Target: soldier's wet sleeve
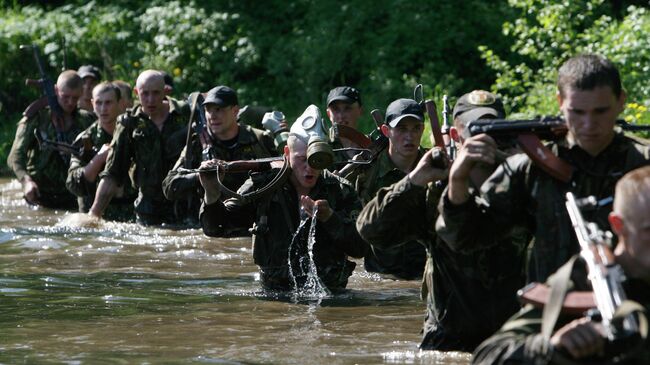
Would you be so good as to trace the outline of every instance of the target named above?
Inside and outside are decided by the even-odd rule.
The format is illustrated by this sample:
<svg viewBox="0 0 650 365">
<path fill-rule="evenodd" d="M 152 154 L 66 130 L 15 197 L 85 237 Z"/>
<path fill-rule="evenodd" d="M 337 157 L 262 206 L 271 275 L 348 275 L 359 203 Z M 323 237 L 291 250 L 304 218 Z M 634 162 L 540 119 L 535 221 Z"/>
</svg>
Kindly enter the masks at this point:
<svg viewBox="0 0 650 365">
<path fill-rule="evenodd" d="M 507 321 L 499 331 L 487 339 L 476 348 L 473 354 L 472 364 L 486 365 L 491 364 L 545 364 L 550 363 L 553 353 L 552 349 L 548 342 L 541 336 L 541 318 L 542 314 L 541 310 L 528 305 Z"/>
<path fill-rule="evenodd" d="M 231 198 L 224 201 L 223 198 L 210 205 L 202 204 L 199 217 L 202 228 L 205 235 L 215 237 L 220 237 L 233 228 L 237 228 L 252 227 L 255 217 L 255 204 L 243 202 L 235 198 Z M 239 194 L 244 194 L 256 188 L 249 177 L 238 191 Z M 260 203 L 260 199 L 255 202 Z"/>
<path fill-rule="evenodd" d="M 27 152 L 31 145 L 35 142 L 34 139 L 33 133 L 36 127 L 36 119 L 34 118 L 29 119 L 24 116 L 18 123 L 14 141 L 7 160 L 8 167 L 12 170 L 18 179 L 22 181 L 25 175 L 27 175 Z"/>
<path fill-rule="evenodd" d="M 70 192 L 79 197 L 85 197 L 92 191 L 95 184 L 87 181 L 84 176 L 84 171 L 85 167 L 88 163 L 81 160 L 79 156 L 70 155 L 70 164 L 68 170 L 66 181 L 66 187 Z M 83 131 L 74 139 L 73 145 L 83 145 L 83 140 L 89 137 L 88 131 Z"/>
<path fill-rule="evenodd" d="M 357 258 L 363 257 L 368 253 L 369 245 L 362 238 L 356 229 L 355 222 L 361 208 L 361 202 L 358 196 L 352 187 L 347 184 L 341 184 L 342 188 L 339 195 L 336 200 L 333 213 L 327 221 L 322 223 L 325 230 L 332 239 L 335 245 L 345 252 L 349 256 Z"/>
<path fill-rule="evenodd" d="M 525 186 L 525 181 L 529 166 L 527 156 L 521 154 L 512 156 L 498 167 L 488 180 L 483 183 L 480 190 L 480 194 L 473 194 L 465 203 L 458 205 L 451 203 L 445 190 L 440 201 L 440 215 L 436 223 L 436 232 L 452 250 L 463 252 L 472 252 L 497 243 L 503 238 L 507 237 L 515 226 L 527 226 L 527 213 L 529 194 Z"/>
<path fill-rule="evenodd" d="M 72 155 L 70 161 L 70 165 L 68 171 L 66 182 L 66 187 L 70 192 L 79 197 L 86 196 L 89 192 L 88 183 L 84 177 L 84 170 L 85 164 L 83 164 L 80 158 L 76 156 Z"/>
<path fill-rule="evenodd" d="M 410 241 L 425 238 L 427 234 L 427 224 L 432 226 L 433 222 L 427 223 L 427 201 L 426 196 L 427 188 L 411 184 L 407 176 L 395 184 L 379 189 L 375 197 L 363 208 L 356 222 L 357 229 L 362 237 L 374 247 L 387 248 L 398 246 Z"/>
<path fill-rule="evenodd" d="M 110 176 L 121 186 L 125 185 L 129 176 L 129 167 L 130 169 L 133 153 L 133 149 L 131 136 L 130 136 L 133 130 L 120 121 L 116 126 L 111 144 L 111 148 L 108 154 L 106 164 L 104 170 L 100 173 L 100 177 Z"/>
<path fill-rule="evenodd" d="M 178 200 L 186 198 L 194 194 L 198 194 L 198 190 L 200 183 L 198 173 L 184 174 L 179 173 L 178 168 L 186 168 L 187 149 L 183 148 L 179 157 L 173 168 L 168 173 L 162 183 L 162 187 L 163 193 L 168 200 Z M 191 152 L 193 155 L 191 168 L 197 168 L 200 161 L 200 153 L 196 154 L 193 147 Z"/>
</svg>

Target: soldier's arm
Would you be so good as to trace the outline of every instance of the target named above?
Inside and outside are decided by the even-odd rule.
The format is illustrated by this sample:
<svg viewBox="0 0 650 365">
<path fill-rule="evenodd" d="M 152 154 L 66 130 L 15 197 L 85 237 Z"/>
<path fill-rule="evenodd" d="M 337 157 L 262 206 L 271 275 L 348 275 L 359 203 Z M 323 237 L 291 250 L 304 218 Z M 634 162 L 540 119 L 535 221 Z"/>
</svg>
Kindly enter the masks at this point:
<svg viewBox="0 0 650 365">
<path fill-rule="evenodd" d="M 528 209 L 530 204 L 529 193 L 526 187 L 526 178 L 530 165 L 530 161 L 525 154 L 518 154 L 510 157 L 496 169 L 487 181 L 481 186 L 480 194 L 474 193 L 463 204 L 457 204 L 452 202 L 448 192 L 443 193 L 439 208 L 441 213 L 436 223 L 436 232 L 450 248 L 456 251 L 470 252 L 481 249 L 488 245 L 498 243 L 500 239 L 507 236 L 515 226 L 520 226 L 530 230 L 528 219 Z"/>
<path fill-rule="evenodd" d="M 11 168 L 18 180 L 22 182 L 28 174 L 26 164 L 27 166 L 27 152 L 30 147 L 34 146 L 35 138 L 33 135 L 36 125 L 34 120 L 23 117 L 18 124 L 14 140 L 7 161 L 9 168 Z"/>
<path fill-rule="evenodd" d="M 128 170 L 131 164 L 133 154 L 130 136 L 132 129 L 127 127 L 120 118 L 120 121 L 116 127 L 107 157 L 106 163 L 104 169 L 100 174 L 101 179 L 98 185 L 93 205 L 89 210 L 89 214 L 96 217 L 101 217 L 112 198 L 117 192 L 119 188 L 128 177 Z"/>
<path fill-rule="evenodd" d="M 178 174 L 178 168 L 186 168 L 187 148 L 184 148 L 173 168 L 169 171 L 162 184 L 163 193 L 168 200 L 177 200 L 185 198 L 193 194 L 197 193 L 197 190 L 200 185 L 198 173 L 186 174 Z M 200 152 L 196 154 L 193 147 L 191 152 L 194 155 L 192 161 L 197 161 L 189 168 L 196 168 L 201 160 L 200 157 Z"/>
<path fill-rule="evenodd" d="M 362 210 L 356 222 L 356 227 L 362 237 L 373 246 L 380 248 L 388 248 L 398 246 L 413 240 L 425 240 L 429 238 L 427 227 L 432 227 L 434 221 L 429 221 L 433 212 L 435 216 L 437 197 L 440 193 L 434 186 L 426 187 L 413 184 L 407 176 L 393 185 L 380 189 L 375 196 Z M 427 196 L 427 189 L 433 190 L 428 195 L 435 201 L 429 202 Z"/>
<path fill-rule="evenodd" d="M 362 239 L 355 227 L 355 221 L 358 214 L 361 209 L 361 203 L 358 196 L 352 187 L 346 182 L 342 182 L 340 195 L 334 198 L 332 205 L 326 200 L 320 200 L 315 203 L 321 202 L 325 205 L 322 216 L 320 205 L 319 207 L 318 217 L 323 227 L 334 243 L 340 249 L 347 255 L 358 258 L 365 256 L 369 249 L 369 245 Z M 307 197 L 306 199 L 312 200 Z"/>
<path fill-rule="evenodd" d="M 36 142 L 33 134 L 37 127 L 37 117 L 33 118 L 23 117 L 18 124 L 14 141 L 6 162 L 21 183 L 25 199 L 30 203 L 35 204 L 40 194 L 38 186 L 28 173 L 27 168 L 28 157 L 27 152 L 30 148 L 34 148 Z"/>
<path fill-rule="evenodd" d="M 208 236 L 218 237 L 223 235 L 231 229 L 241 229 L 252 226 L 255 219 L 255 205 L 232 198 L 225 201 L 221 198 L 221 193 L 216 186 L 214 173 L 205 173 L 200 176 L 201 182 L 204 187 L 205 192 L 199 218 L 204 234 Z M 252 179 L 248 178 L 237 192 L 243 194 L 249 193 L 255 189 Z M 209 165 L 210 162 L 205 162 L 201 165 Z M 256 203 L 260 203 L 259 199 Z"/>
<path fill-rule="evenodd" d="M 98 186 L 93 204 L 89 211 L 89 215 L 93 216 L 97 218 L 101 218 L 106 208 L 109 204 L 113 196 L 117 193 L 118 185 L 114 178 L 109 175 L 102 178 Z"/>
</svg>

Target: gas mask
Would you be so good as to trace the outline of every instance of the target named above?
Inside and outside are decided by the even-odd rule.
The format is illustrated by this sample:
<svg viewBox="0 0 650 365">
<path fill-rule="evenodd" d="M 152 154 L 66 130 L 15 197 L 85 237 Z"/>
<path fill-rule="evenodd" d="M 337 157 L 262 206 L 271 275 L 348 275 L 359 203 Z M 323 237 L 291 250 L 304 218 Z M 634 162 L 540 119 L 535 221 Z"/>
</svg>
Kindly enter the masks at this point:
<svg viewBox="0 0 650 365">
<path fill-rule="evenodd" d="M 312 103 L 293 124 L 290 130 L 290 134 L 300 139 L 307 144 L 307 162 L 312 168 L 321 170 L 329 167 L 333 164 L 334 156 L 332 148 L 329 142 L 328 133 L 323 121 L 319 108 Z"/>
<path fill-rule="evenodd" d="M 283 113 L 279 111 L 265 112 L 262 122 L 264 128 L 269 131 L 273 134 L 276 147 L 281 154 L 287 142 L 289 135 L 289 130 L 280 124 L 285 121 L 285 117 Z"/>
</svg>

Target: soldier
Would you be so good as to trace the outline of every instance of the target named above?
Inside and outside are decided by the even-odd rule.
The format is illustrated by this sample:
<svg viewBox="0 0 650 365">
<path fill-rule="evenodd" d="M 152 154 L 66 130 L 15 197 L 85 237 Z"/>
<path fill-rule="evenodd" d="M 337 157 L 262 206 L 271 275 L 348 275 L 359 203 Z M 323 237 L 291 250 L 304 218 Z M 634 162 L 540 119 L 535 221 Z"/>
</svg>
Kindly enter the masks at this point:
<svg viewBox="0 0 650 365">
<path fill-rule="evenodd" d="M 132 89 L 130 85 L 126 81 L 120 80 L 116 80 L 112 83 L 117 86 L 120 90 L 119 108 L 120 112 L 119 114 L 125 113 L 127 109 L 132 108 L 134 104 L 133 102 Z"/>
<path fill-rule="evenodd" d="M 469 254 L 454 253 L 435 233 L 434 226 L 438 213 L 437 207 L 444 186 L 437 182 L 446 179 L 445 171 L 435 167 L 433 162 L 439 160 L 440 149 L 435 148 L 424 154 L 414 169 L 404 178 L 389 187 L 380 189 L 376 195 L 363 209 L 357 221 L 357 227 L 362 237 L 371 244 L 373 249 L 391 249 L 407 242 L 418 241 L 426 245 L 427 257 L 422 287 L 422 297 L 427 299 L 427 311 L 420 348 L 427 350 L 454 351 L 471 351 L 482 341 L 497 330 L 519 307 L 515 293 L 524 283 L 523 267 L 524 251 L 521 247 L 528 243 L 528 236 L 519 232 L 492 244 L 489 248 Z M 485 91 L 474 91 L 459 98 L 453 110 L 454 125 L 450 134 L 462 148 L 465 123 L 478 118 L 503 118 L 505 114 L 501 100 L 494 95 Z M 522 241 L 518 245 L 512 241 Z"/>
<path fill-rule="evenodd" d="M 277 155 L 272 134 L 237 122 L 237 117 L 239 109 L 237 94 L 234 90 L 226 86 L 217 86 L 209 91 L 202 105 L 205 109 L 205 115 L 207 124 L 199 136 L 196 131 L 196 122 L 193 128 L 193 132 L 188 144 L 181 154 L 173 169 L 169 171 L 163 183 L 163 191 L 167 199 L 177 201 L 181 204 L 188 199 L 198 208 L 198 202 L 203 194 L 201 190 L 198 174 L 182 175 L 178 173 L 178 168 L 197 168 L 206 159 L 215 159 L 224 161 L 243 160 L 249 160 Z M 228 188 L 236 190 L 249 177 L 247 172 L 226 174 L 224 183 Z M 247 227 L 232 227 L 232 230 L 221 232 L 225 235 L 242 234 L 242 229 Z M 189 213 L 198 221 L 198 209 Z"/>
<path fill-rule="evenodd" d="M 58 78 L 55 87 L 57 101 L 63 113 L 59 134 L 54 124 L 52 112 L 47 108 L 36 110 L 29 108 L 23 113 L 24 117 L 19 121 L 13 145 L 7 160 L 8 164 L 22 185 L 25 200 L 30 204 L 40 205 L 51 208 L 70 209 L 77 209 L 75 197 L 66 190 L 65 183 L 69 156 L 53 150 L 39 147 L 35 132 L 41 138 L 60 142 L 71 143 L 77 134 L 92 123 L 94 117 L 86 111 L 77 109 L 77 102 L 82 93 L 82 80 L 74 70 L 68 70 L 61 73 Z"/>
<path fill-rule="evenodd" d="M 307 254 L 308 224 L 299 225 L 303 213 L 313 219 L 314 210 L 317 206 L 317 219 L 313 257 L 319 278 L 328 289 L 344 289 L 355 266 L 354 262 L 347 260 L 347 256 L 361 258 L 369 247 L 359 236 L 354 226 L 354 218 L 361 207 L 358 197 L 348 182 L 326 171 L 316 170 L 307 164 L 307 146 L 309 134 L 301 126 L 301 120 L 312 118 L 318 123 L 322 123 L 317 107 L 311 105 L 294 124 L 284 152 L 291 168 L 279 179 L 274 179 L 278 169 L 265 173 L 253 174 L 238 191 L 242 196 L 220 201 L 221 190 L 217 188 L 216 174 L 200 173 L 201 184 L 205 190 L 204 208 L 201 214 L 201 221 L 205 234 L 210 234 L 225 221 L 236 219 L 246 220 L 253 229 L 253 258 L 260 269 L 262 285 L 267 289 L 288 290 L 292 288 L 292 276 L 298 285 L 306 281 L 307 275 L 305 266 Z M 243 198 L 265 186 L 268 193 L 253 201 Z M 215 161 L 204 161 L 202 167 L 212 166 Z M 275 185 L 268 186 L 269 181 L 276 181 Z"/>
<path fill-rule="evenodd" d="M 496 142 L 488 135 L 479 135 L 466 140 L 451 168 L 448 190 L 444 197 L 437 232 L 454 250 L 472 251 L 509 234 L 514 229 L 525 229 L 535 237 L 528 264 L 528 281 L 543 281 L 580 249 L 574 236 L 569 234 L 572 226 L 564 206 L 564 195 L 569 190 L 579 197 L 594 195 L 602 203 L 584 218 L 597 223 L 603 230 L 608 228 L 607 218 L 616 181 L 626 172 L 649 163 L 650 149 L 614 128 L 617 116 L 623 111 L 626 96 L 621 84 L 619 72 L 610 61 L 598 55 L 580 55 L 567 60 L 558 71 L 558 102 L 569 129 L 566 138 L 548 145 L 553 153 L 573 167 L 571 180 L 565 183 L 546 173 L 525 154 L 512 155 L 498 168 L 482 186 L 479 199 L 475 199 L 479 194 L 469 190 L 469 172 L 476 163 L 495 163 Z"/>
<path fill-rule="evenodd" d="M 345 178 L 352 181 L 361 198 L 363 205 L 367 204 L 376 194 L 379 189 L 390 185 L 400 180 L 413 169 L 426 150 L 419 146 L 424 129 L 424 116 L 421 106 L 412 99 L 397 99 L 390 104 L 386 111 L 385 123 L 381 127 L 381 131 L 389 139 L 389 145 L 371 164 L 357 169 Z M 422 276 L 426 260 L 426 252 L 424 246 L 416 241 L 410 241 L 396 247 L 382 248 L 373 246 L 371 241 L 372 250 L 364 257 L 364 265 L 367 271 L 389 274 L 401 279 L 411 280 Z"/>
<path fill-rule="evenodd" d="M 92 92 L 94 88 L 101 80 L 101 74 L 98 68 L 92 65 L 84 65 L 79 68 L 77 72 L 83 81 L 83 92 L 80 98 L 78 103 L 78 107 L 92 113 L 94 109 L 91 100 L 92 96 Z"/>
<path fill-rule="evenodd" d="M 175 217 L 172 202 L 165 199 L 162 190 L 162 181 L 177 160 L 184 145 L 186 134 L 186 122 L 189 115 L 189 109 L 186 104 L 168 102 L 165 96 L 163 74 L 155 70 L 146 70 L 139 75 L 135 88 L 140 104 L 119 117 L 104 170 L 100 175 L 101 180 L 97 189 L 95 200 L 89 212 L 91 216 L 101 218 L 105 209 L 119 187 L 129 184 L 129 171 L 134 163 L 133 182 L 138 191 L 138 196 L 134 204 L 137 222 L 145 225 L 178 224 L 183 217 Z"/>
<path fill-rule="evenodd" d="M 363 114 L 363 110 L 359 91 L 356 88 L 348 86 L 341 86 L 330 90 L 327 99 L 327 115 L 333 125 L 343 125 L 358 130 L 358 121 Z M 337 136 L 333 144 L 333 148 L 356 148 L 360 147 L 348 138 Z M 356 155 L 357 151 L 347 151 L 336 155 L 336 161 L 344 161 Z"/>
<path fill-rule="evenodd" d="M 571 315 L 565 312 L 561 313 L 546 337 L 542 332 L 542 324 L 547 325 L 542 309 L 529 304 L 505 324 L 502 329 L 479 346 L 474 353 L 473 364 L 543 364 L 552 363 L 575 364 L 600 364 L 611 363 L 646 364 L 650 362 L 650 347 L 646 338 L 642 338 L 642 343 L 629 343 L 627 348 L 619 346 L 606 345 L 607 341 L 602 324 L 590 317 Z M 650 223 L 647 218 L 647 213 L 650 209 L 650 167 L 646 166 L 628 173 L 617 182 L 613 211 L 609 216 L 609 221 L 619 240 L 618 244 L 614 252 L 614 260 L 623 270 L 626 278 L 622 285 L 627 297 L 641 305 L 646 316 L 650 308 Z M 590 290 L 584 265 L 577 265 L 572 268 L 564 267 L 553 276 L 558 276 L 558 281 L 571 280 L 570 288 L 577 290 Z M 554 302 L 548 302 L 548 306 L 558 305 Z M 565 278 L 561 277 L 566 272 Z"/>
<path fill-rule="evenodd" d="M 98 153 L 93 157 L 90 151 L 84 151 L 90 153 L 80 156 L 72 156 L 66 183 L 67 188 L 78 197 L 79 212 L 87 213 L 92 205 L 95 195 L 98 175 L 104 169 L 117 118 L 120 112 L 121 91 L 114 83 L 104 82 L 94 87 L 92 101 L 98 120 L 76 137 L 75 145 L 84 145 L 86 149 L 91 148 Z M 107 209 L 105 217 L 113 220 L 130 221 L 133 217 L 133 190 L 130 184 L 125 184 L 122 190 L 118 192 Z"/>
</svg>

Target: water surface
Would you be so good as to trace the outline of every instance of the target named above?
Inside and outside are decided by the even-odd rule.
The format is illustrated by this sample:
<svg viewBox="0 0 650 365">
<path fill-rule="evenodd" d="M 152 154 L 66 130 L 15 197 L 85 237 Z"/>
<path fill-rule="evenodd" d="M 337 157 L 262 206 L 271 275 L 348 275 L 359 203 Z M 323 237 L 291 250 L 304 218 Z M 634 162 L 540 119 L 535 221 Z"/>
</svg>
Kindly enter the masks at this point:
<svg viewBox="0 0 650 365">
<path fill-rule="evenodd" d="M 177 230 L 144 227 L 133 224 L 106 223 L 90 228 L 71 227 L 60 223 L 71 215 L 63 211 L 30 208 L 24 203 L 18 182 L 4 178 L 0 183 L 0 363 L 192 363 L 223 364 L 275 363 L 280 364 L 468 364 L 469 356 L 461 353 L 420 352 L 417 348 L 425 304 L 419 300 L 419 281 L 392 281 L 366 272 L 359 261 L 346 292 L 318 300 L 299 300 L 261 291 L 256 267 L 253 263 L 250 238 L 218 239 L 205 237 L 200 230 Z"/>
</svg>

